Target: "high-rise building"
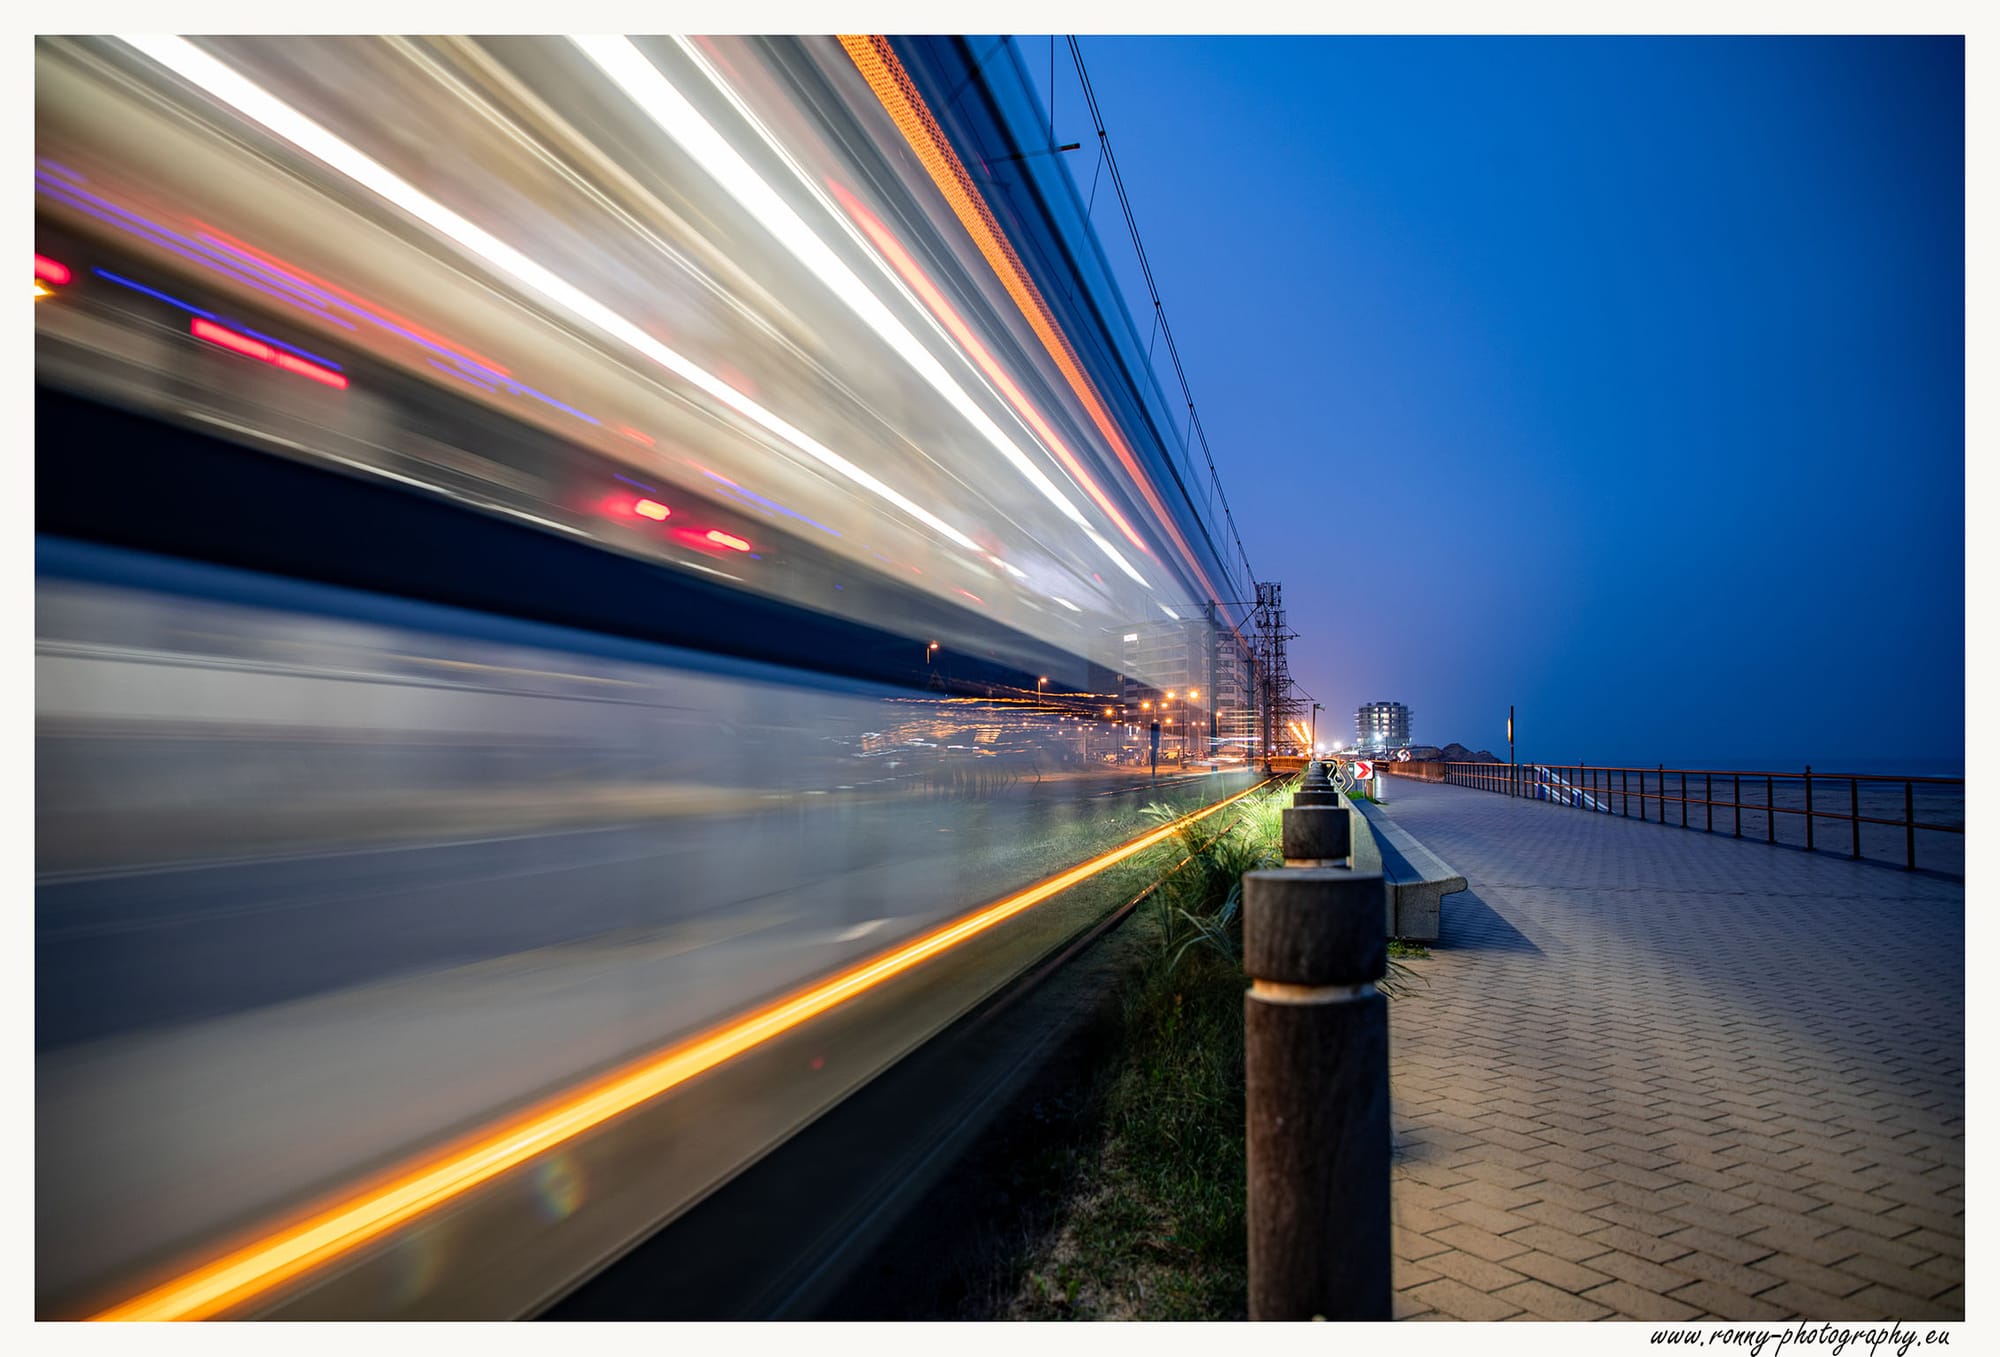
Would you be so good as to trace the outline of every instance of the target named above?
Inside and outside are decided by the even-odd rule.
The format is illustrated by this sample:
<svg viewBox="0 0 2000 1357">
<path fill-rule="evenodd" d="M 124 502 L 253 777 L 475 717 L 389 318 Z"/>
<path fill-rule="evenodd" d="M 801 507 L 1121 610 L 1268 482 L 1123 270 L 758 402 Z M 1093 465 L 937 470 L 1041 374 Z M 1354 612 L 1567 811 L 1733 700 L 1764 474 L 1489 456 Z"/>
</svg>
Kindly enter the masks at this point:
<svg viewBox="0 0 2000 1357">
<path fill-rule="evenodd" d="M 1406 744 L 1410 738 L 1410 711 L 1403 703 L 1381 701 L 1365 704 L 1358 709 L 1356 721 L 1357 746 L 1366 749 L 1378 749 Z"/>
</svg>

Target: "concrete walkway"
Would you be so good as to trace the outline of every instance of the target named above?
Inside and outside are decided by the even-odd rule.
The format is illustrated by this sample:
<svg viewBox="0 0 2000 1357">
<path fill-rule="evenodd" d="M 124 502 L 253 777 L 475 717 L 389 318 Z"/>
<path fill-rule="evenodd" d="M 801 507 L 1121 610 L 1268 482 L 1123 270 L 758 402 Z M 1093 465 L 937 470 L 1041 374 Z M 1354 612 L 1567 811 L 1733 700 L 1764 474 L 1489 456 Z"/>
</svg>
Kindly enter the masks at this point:
<svg viewBox="0 0 2000 1357">
<path fill-rule="evenodd" d="M 1390 780 L 1390 813 L 1471 883 L 1444 903 L 1442 939 L 1429 959 L 1408 963 L 1429 982 L 1391 1004 L 1396 1314 L 1423 1319 L 1962 1319 L 1964 1098 L 1963 887 L 1892 870 L 1453 787 Z"/>
</svg>

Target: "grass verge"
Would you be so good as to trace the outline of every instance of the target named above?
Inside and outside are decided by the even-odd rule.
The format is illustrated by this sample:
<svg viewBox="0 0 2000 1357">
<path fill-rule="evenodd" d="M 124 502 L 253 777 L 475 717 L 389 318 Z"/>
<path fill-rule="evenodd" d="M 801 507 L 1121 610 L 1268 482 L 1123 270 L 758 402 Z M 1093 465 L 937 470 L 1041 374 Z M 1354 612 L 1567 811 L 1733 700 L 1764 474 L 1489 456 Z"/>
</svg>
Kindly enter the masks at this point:
<svg viewBox="0 0 2000 1357">
<path fill-rule="evenodd" d="M 1065 1199 L 1040 1237 L 1030 1242 L 1019 1262 L 1016 1287 L 996 1317 L 1035 1319 L 1227 1320 L 1247 1318 L 1243 1042 L 1240 881 L 1243 871 L 1279 864 L 1279 814 L 1292 787 L 1252 798 L 1230 832 L 1207 844 L 1188 836 L 1175 847 L 1187 863 L 1165 880 L 1135 925 L 1144 931 L 1144 964 L 1129 977 L 1112 1057 L 1098 1073 L 1099 1141 L 1064 1155 Z M 1393 943 L 1384 990 L 1395 998 L 1420 978 L 1401 961 L 1430 955 L 1422 946 Z"/>
</svg>

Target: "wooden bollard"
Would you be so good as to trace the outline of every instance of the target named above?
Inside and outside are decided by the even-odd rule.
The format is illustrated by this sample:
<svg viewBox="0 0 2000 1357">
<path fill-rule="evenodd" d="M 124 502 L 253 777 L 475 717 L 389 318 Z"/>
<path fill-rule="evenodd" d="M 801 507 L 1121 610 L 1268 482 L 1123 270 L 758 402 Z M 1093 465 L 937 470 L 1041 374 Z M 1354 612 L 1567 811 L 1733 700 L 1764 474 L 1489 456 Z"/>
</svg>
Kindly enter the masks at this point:
<svg viewBox="0 0 2000 1357">
<path fill-rule="evenodd" d="M 1374 986 L 1386 969 L 1382 876 L 1333 868 L 1287 868 L 1248 872 L 1243 878 L 1245 968 L 1253 983 L 1246 996 L 1246 1109 L 1249 1314 L 1252 1320 L 1390 1320 L 1390 1147 L 1387 999 Z"/>
<path fill-rule="evenodd" d="M 1308 805 L 1281 810 L 1281 852 L 1286 867 L 1346 867 L 1351 859 L 1351 814 L 1346 807 Z"/>
</svg>

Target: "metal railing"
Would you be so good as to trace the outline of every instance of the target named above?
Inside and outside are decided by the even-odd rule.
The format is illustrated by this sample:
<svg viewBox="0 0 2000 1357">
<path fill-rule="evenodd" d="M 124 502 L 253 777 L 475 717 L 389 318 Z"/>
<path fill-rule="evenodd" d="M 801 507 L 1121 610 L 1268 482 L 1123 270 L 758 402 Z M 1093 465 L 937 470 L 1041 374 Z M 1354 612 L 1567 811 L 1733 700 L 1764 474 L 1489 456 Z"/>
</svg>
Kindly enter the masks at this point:
<svg viewBox="0 0 2000 1357">
<path fill-rule="evenodd" d="M 1927 870 L 1963 876 L 1964 782 L 1959 778 L 1815 772 L 1809 764 L 1802 772 L 1520 763 L 1442 762 L 1391 764 L 1382 767 L 1394 774 L 1479 789 L 1600 813 L 1661 823 L 1712 833 L 1723 832 L 1816 851 L 1836 851 L 1835 843 L 1822 843 L 1821 822 L 1847 825 L 1847 832 L 1833 831 L 1849 858 L 1901 864 L 1904 870 L 1918 870 L 1918 834 L 1930 835 Z"/>
</svg>

